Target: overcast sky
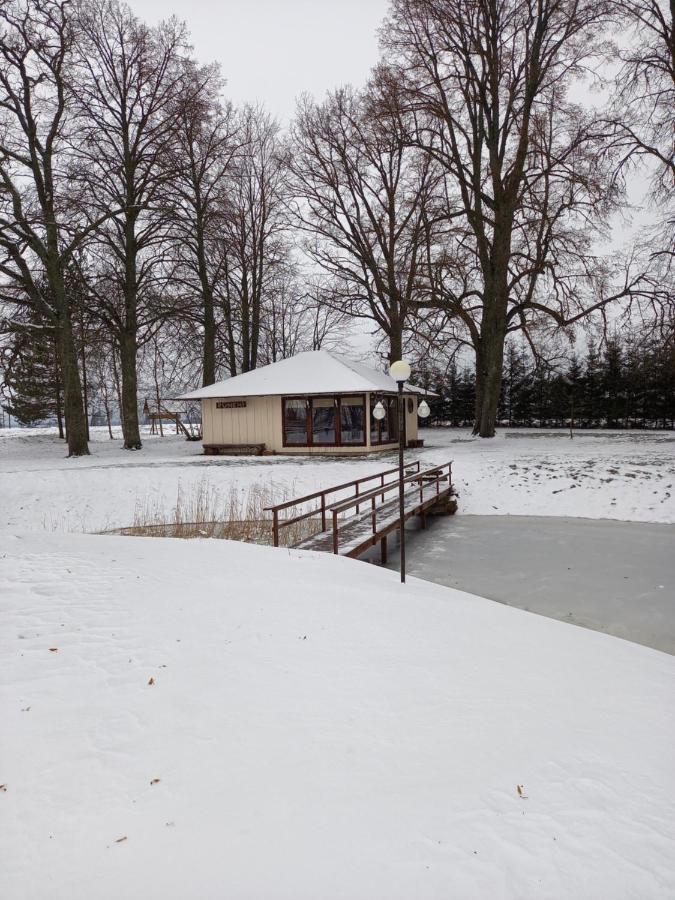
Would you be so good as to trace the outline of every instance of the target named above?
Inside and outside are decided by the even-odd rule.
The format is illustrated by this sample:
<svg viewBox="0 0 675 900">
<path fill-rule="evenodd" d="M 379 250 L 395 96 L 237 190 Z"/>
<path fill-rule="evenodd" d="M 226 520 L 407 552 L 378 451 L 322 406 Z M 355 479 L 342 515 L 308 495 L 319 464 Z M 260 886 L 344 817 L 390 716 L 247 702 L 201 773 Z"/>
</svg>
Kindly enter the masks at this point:
<svg viewBox="0 0 675 900">
<path fill-rule="evenodd" d="M 187 22 L 197 57 L 202 62 L 218 61 L 227 80 L 226 95 L 235 102 L 263 101 L 270 112 L 286 121 L 292 117 L 295 107 L 295 99 L 301 92 L 309 92 L 320 98 L 327 89 L 346 83 L 362 84 L 377 59 L 378 52 L 376 31 L 387 10 L 388 0 L 129 0 L 129 4 L 140 17 L 152 24 L 173 14 Z"/>
<path fill-rule="evenodd" d="M 196 57 L 203 63 L 219 61 L 226 82 L 225 95 L 234 102 L 261 102 L 286 125 L 294 115 L 296 98 L 305 91 L 321 98 L 326 90 L 348 83 L 362 85 L 378 58 L 378 29 L 388 9 L 389 0 L 126 0 L 138 16 L 151 25 L 174 14 L 187 23 Z M 637 224 L 650 218 L 647 211 L 636 213 L 633 228 L 617 218 L 610 245 L 617 247 L 625 242 Z M 645 190 L 645 176 L 638 175 L 630 180 L 631 200 L 639 204 Z"/>
</svg>

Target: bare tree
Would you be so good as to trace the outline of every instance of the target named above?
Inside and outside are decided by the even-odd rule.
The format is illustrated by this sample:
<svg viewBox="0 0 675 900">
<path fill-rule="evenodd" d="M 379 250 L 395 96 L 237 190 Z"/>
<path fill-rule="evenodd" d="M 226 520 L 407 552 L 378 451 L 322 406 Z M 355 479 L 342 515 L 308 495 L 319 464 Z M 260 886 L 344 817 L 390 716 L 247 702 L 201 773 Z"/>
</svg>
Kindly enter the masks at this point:
<svg viewBox="0 0 675 900">
<path fill-rule="evenodd" d="M 255 369 L 257 365 L 265 298 L 268 290 L 289 261 L 288 254 L 286 199 L 287 193 L 287 154 L 279 135 L 279 124 L 261 108 L 247 106 L 238 115 L 238 129 L 241 148 L 234 165 L 230 168 L 222 217 L 223 253 L 223 282 L 221 302 L 225 344 L 225 364 L 231 375 Z"/>
<path fill-rule="evenodd" d="M 673 280 L 675 268 L 675 136 L 675 2 L 671 0 L 669 10 L 664 0 L 614 0 L 611 9 L 624 39 L 622 45 L 615 48 L 615 58 L 619 64 L 608 120 L 611 153 L 618 154 L 617 169 L 620 178 L 647 168 L 650 176 L 649 201 L 656 216 L 656 224 L 648 228 L 643 240 L 645 254 L 652 264 L 654 291 L 642 308 L 647 324 L 671 331 L 675 329 L 675 292 Z"/>
<path fill-rule="evenodd" d="M 616 90 L 610 122 L 614 130 L 613 138 L 620 152 L 619 165 L 623 168 L 636 159 L 645 157 L 653 163 L 652 197 L 659 202 L 671 203 L 675 194 L 675 130 L 672 125 L 675 114 L 675 3 L 671 1 L 669 10 L 660 0 L 614 0 L 611 8 L 617 23 L 628 29 L 629 39 L 627 44 L 614 50 L 621 67 L 616 79 Z"/>
<path fill-rule="evenodd" d="M 70 125 L 66 107 L 70 63 L 74 39 L 73 24 L 67 0 L 18 0 L 0 4 L 0 271 L 2 296 L 13 303 L 31 304 L 55 329 L 63 378 L 64 410 L 69 456 L 88 455 L 87 429 L 73 328 L 72 308 L 65 282 L 66 270 L 91 228 L 110 214 L 104 210 L 95 224 L 74 212 L 66 170 L 65 141 Z"/>
<path fill-rule="evenodd" d="M 449 242 L 428 263 L 432 302 L 461 322 L 476 356 L 477 394 L 475 432 L 486 438 L 494 435 L 506 334 L 523 328 L 528 335 L 546 318 L 563 328 L 639 288 L 642 273 L 630 271 L 615 285 L 612 264 L 598 257 L 591 235 L 601 235 L 609 213 L 621 200 L 608 161 L 601 158 L 606 134 L 593 117 L 569 99 L 572 81 L 583 78 L 598 52 L 608 14 L 604 0 L 475 0 L 394 0 L 392 13 L 381 34 L 388 52 L 392 79 L 403 88 L 407 107 L 416 119 L 411 139 L 445 169 Z"/>
<path fill-rule="evenodd" d="M 293 129 L 294 149 L 291 159 L 298 221 L 306 233 L 305 250 L 328 274 L 332 291 L 326 291 L 326 300 L 335 308 L 353 316 L 374 320 L 386 337 L 390 362 L 402 357 L 405 331 L 419 301 L 419 268 L 424 259 L 429 227 L 429 199 L 438 181 L 431 158 L 406 143 L 407 125 L 392 88 L 373 81 L 367 91 L 359 92 L 347 88 L 331 93 L 321 105 L 307 99 L 301 102 Z"/>
<path fill-rule="evenodd" d="M 175 276 L 183 286 L 187 297 L 183 312 L 199 325 L 202 336 L 202 384 L 207 385 L 215 383 L 217 370 L 218 294 L 222 295 L 225 258 L 223 231 L 226 197 L 233 161 L 241 149 L 238 137 L 238 122 L 230 104 L 221 103 L 219 93 L 222 83 L 216 66 L 196 67 L 190 64 L 188 68 L 187 86 L 180 99 L 175 138 L 173 167 L 177 174 L 171 185 L 174 196 L 174 251 L 178 260 Z"/>
<path fill-rule="evenodd" d="M 167 182 L 176 175 L 170 164 L 177 114 L 177 101 L 184 87 L 185 31 L 174 19 L 151 28 L 138 20 L 127 6 L 114 0 L 87 0 L 79 5 L 78 23 L 80 31 L 74 101 L 77 105 L 79 126 L 73 148 L 76 159 L 72 175 L 86 193 L 87 203 L 102 212 L 116 207 L 121 212 L 97 229 L 84 268 L 98 313 L 116 339 L 120 354 L 122 389 L 121 415 L 125 449 L 141 449 L 137 399 L 137 355 L 139 344 L 151 337 L 165 310 L 157 303 L 165 294 L 167 275 L 165 250 L 170 216 Z"/>
<path fill-rule="evenodd" d="M 261 326 L 261 335 L 259 351 L 259 363 L 269 364 L 305 351 L 336 348 L 344 345 L 348 316 L 324 301 L 320 288 L 310 284 L 307 291 L 305 281 L 300 279 L 294 268 L 289 267 L 276 281 L 266 296 Z"/>
</svg>

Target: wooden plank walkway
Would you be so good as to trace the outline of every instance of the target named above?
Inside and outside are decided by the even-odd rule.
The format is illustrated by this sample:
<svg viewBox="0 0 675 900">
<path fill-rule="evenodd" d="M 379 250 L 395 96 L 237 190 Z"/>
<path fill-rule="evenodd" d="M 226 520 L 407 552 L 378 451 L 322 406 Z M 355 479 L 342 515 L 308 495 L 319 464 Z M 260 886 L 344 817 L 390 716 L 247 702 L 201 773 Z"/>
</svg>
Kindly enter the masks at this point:
<svg viewBox="0 0 675 900">
<path fill-rule="evenodd" d="M 369 548 L 380 542 L 383 561 L 386 560 L 387 535 L 401 528 L 399 509 L 399 479 L 385 482 L 385 478 L 392 470 L 372 476 L 369 480 L 379 480 L 380 484 L 365 493 L 360 489 L 360 483 L 356 483 L 351 497 L 340 499 L 331 504 L 326 503 L 326 498 L 319 493 L 271 508 L 274 516 L 274 545 L 279 546 L 279 529 L 317 515 L 321 517 L 317 532 L 291 545 L 297 548 L 328 552 L 351 557 L 358 557 Z M 452 494 L 451 462 L 422 471 L 409 466 L 404 480 L 404 522 L 414 516 L 421 516 L 424 528 L 425 515 L 447 505 Z M 292 504 L 321 496 L 321 507 L 280 522 L 278 511 L 288 509 Z M 341 485 L 322 493 L 343 492 L 350 485 Z"/>
</svg>

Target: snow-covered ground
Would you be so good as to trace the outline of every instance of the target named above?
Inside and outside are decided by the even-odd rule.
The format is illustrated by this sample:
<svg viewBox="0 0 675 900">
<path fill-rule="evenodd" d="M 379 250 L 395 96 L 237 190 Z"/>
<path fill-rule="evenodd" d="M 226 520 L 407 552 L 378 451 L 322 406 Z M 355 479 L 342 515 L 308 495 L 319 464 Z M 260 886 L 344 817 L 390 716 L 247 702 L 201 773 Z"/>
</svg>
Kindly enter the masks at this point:
<svg viewBox="0 0 675 900">
<path fill-rule="evenodd" d="M 288 900 L 400 898 L 647 900 L 675 894 L 674 657 L 415 579 L 402 589 L 395 573 L 345 559 L 229 543 L 70 535 L 35 535 L 4 538 L 0 573 L 5 589 L 0 668 L 3 740 L 0 847 L 0 895 L 6 900 L 132 900 L 246 898 Z"/>
<path fill-rule="evenodd" d="M 52 432 L 0 431 L 0 820 L 0 896 L 5 900 L 156 900 L 235 898 L 239 900 L 354 900 L 430 898 L 529 900 L 670 900 L 675 894 L 675 657 L 413 578 L 402 588 L 395 573 L 346 559 L 217 541 L 182 541 L 82 534 L 131 523 L 136 504 L 163 497 L 170 507 L 178 489 L 205 479 L 221 493 L 260 482 L 299 492 L 380 470 L 394 459 L 203 458 L 199 446 L 173 438 L 148 438 L 141 453 L 125 453 L 99 431 L 88 459 L 68 460 Z M 517 431 L 482 442 L 452 430 L 427 432 L 422 462 L 453 460 L 462 513 L 602 517 L 674 523 L 675 434 L 565 434 Z"/>
<path fill-rule="evenodd" d="M 144 437 L 144 449 L 136 454 L 123 451 L 119 440 L 109 441 L 105 429 L 95 429 L 91 457 L 69 460 L 53 431 L 0 430 L 0 530 L 95 531 L 131 525 L 137 504 L 162 502 L 167 508 L 174 504 L 179 483 L 184 489 L 203 481 L 225 497 L 234 482 L 244 489 L 253 483 L 271 484 L 279 491 L 305 493 L 397 464 L 393 453 L 375 458 L 203 457 L 200 444 L 187 442 L 181 437 Z M 502 432 L 492 441 L 471 438 L 466 429 L 429 429 L 423 432 L 427 447 L 407 454 L 429 464 L 454 459 L 454 479 L 460 494 L 460 513 L 571 516 L 675 523 L 675 432 L 579 432 L 572 441 L 565 432 L 514 430 Z"/>
</svg>

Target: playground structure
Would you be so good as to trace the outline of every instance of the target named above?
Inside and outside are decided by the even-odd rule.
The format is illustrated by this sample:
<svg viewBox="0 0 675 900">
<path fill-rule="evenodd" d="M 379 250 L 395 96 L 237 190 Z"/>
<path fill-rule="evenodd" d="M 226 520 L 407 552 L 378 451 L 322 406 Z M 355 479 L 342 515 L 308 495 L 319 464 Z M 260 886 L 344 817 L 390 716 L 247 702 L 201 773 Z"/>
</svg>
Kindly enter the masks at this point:
<svg viewBox="0 0 675 900">
<path fill-rule="evenodd" d="M 145 421 L 150 423 L 151 427 L 150 435 L 157 435 L 164 436 L 163 422 L 174 425 L 176 434 L 182 433 L 190 441 L 201 440 L 201 429 L 193 430 L 191 425 L 190 430 L 182 421 L 180 412 L 170 410 L 158 403 L 155 407 L 151 407 L 146 399 L 144 403 L 143 412 Z"/>
</svg>

